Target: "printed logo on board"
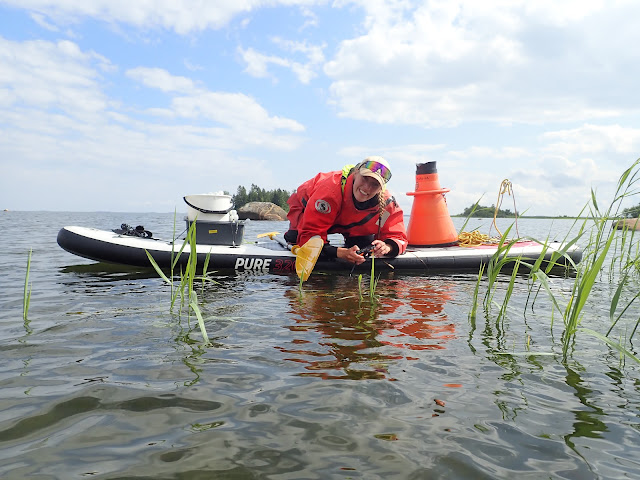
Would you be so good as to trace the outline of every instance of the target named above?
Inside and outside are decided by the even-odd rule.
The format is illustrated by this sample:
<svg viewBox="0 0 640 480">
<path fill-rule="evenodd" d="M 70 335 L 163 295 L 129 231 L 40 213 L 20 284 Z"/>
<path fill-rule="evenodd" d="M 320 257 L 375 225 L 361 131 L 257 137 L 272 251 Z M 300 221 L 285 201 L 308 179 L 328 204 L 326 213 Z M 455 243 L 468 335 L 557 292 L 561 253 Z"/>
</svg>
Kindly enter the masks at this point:
<svg viewBox="0 0 640 480">
<path fill-rule="evenodd" d="M 320 199 L 315 202 L 315 209 L 320 213 L 327 214 L 331 212 L 331 207 L 330 205 L 327 201 Z"/>
</svg>

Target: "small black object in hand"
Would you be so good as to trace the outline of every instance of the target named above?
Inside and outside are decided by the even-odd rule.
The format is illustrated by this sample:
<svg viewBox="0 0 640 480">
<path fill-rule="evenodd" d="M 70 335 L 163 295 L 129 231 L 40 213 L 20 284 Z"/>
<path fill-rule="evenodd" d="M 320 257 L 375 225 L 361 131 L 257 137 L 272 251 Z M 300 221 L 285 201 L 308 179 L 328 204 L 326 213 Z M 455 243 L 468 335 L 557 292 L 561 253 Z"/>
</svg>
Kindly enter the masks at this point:
<svg viewBox="0 0 640 480">
<path fill-rule="evenodd" d="M 374 248 L 374 245 L 372 244 L 366 247 L 359 250 L 356 253 L 365 257 L 366 258 L 370 256 L 371 255 Z"/>
</svg>

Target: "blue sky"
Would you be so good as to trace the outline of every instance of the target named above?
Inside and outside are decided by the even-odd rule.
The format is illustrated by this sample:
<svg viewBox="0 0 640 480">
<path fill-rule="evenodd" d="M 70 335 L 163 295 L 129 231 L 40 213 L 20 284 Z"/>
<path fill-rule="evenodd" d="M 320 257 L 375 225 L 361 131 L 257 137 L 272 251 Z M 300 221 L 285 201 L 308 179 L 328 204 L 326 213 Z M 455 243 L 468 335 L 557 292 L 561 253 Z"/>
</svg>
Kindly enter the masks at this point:
<svg viewBox="0 0 640 480">
<path fill-rule="evenodd" d="M 503 178 L 512 181 L 518 210 L 531 214 L 576 215 L 588 201 L 594 187 L 601 203 L 609 202 L 620 174 L 640 156 L 639 32 L 640 2 L 601 0 L 376 1 L 250 0 L 183 1 L 155 0 L 0 0 L 0 208 L 19 210 L 161 212 L 185 211 L 182 195 L 226 190 L 234 193 L 239 185 L 292 190 L 319 171 L 337 170 L 370 155 L 384 155 L 392 165 L 393 177 L 389 186 L 406 213 L 410 214 L 416 162 L 436 161 L 441 185 L 452 190 L 447 196 L 450 213 L 458 213 L 481 197 L 486 206 L 495 202 Z"/>
</svg>

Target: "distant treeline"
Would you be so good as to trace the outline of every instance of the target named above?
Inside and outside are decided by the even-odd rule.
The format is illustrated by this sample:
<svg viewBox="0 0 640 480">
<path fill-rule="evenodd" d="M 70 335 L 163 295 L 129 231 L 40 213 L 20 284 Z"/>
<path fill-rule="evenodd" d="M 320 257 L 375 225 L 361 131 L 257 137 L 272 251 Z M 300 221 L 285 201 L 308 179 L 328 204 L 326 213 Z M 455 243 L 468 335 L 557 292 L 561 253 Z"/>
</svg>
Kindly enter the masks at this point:
<svg viewBox="0 0 640 480">
<path fill-rule="evenodd" d="M 458 216 L 464 217 L 468 217 L 493 218 L 495 211 L 495 205 L 491 205 L 490 207 L 479 205 L 474 204 L 469 207 L 465 208 L 463 212 Z M 501 210 L 503 209 L 498 209 L 497 218 L 502 218 L 515 217 L 516 215 L 509 209 Z"/>
<path fill-rule="evenodd" d="M 238 186 L 236 194 L 232 196 L 233 207 L 237 209 L 250 202 L 270 202 L 279 206 L 288 212 L 289 208 L 287 201 L 291 194 L 290 192 L 281 189 L 271 190 L 266 190 L 261 188 L 254 184 L 252 184 L 249 191 L 243 186 Z"/>
<path fill-rule="evenodd" d="M 493 218 L 495 210 L 495 206 L 493 205 L 489 207 L 480 205 L 476 206 L 475 204 L 464 209 L 462 213 L 453 216 L 460 217 L 468 217 Z M 621 217 L 626 218 L 640 218 L 640 204 L 633 207 L 626 208 L 621 212 Z M 515 217 L 515 213 L 508 209 L 503 210 L 499 209 L 496 218 L 504 218 Z M 564 215 L 556 216 L 537 216 L 525 215 L 529 218 L 589 218 L 587 217 L 577 217 Z M 526 216 L 522 215 L 523 219 Z"/>
<path fill-rule="evenodd" d="M 633 207 L 627 208 L 625 208 L 622 212 L 622 216 L 626 218 L 636 218 L 640 217 L 640 204 L 637 205 Z"/>
</svg>

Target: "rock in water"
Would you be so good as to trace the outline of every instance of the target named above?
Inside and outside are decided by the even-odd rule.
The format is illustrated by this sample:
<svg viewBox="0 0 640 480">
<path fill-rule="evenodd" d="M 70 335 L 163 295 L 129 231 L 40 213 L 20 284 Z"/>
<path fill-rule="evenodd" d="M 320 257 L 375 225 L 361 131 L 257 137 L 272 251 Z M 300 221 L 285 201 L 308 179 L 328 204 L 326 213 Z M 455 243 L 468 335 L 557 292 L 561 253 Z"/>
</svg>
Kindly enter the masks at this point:
<svg viewBox="0 0 640 480">
<path fill-rule="evenodd" d="M 279 206 L 270 202 L 249 202 L 237 210 L 240 219 L 243 220 L 247 219 L 254 220 L 259 220 L 282 221 L 287 219 L 287 213 Z"/>
<path fill-rule="evenodd" d="M 631 218 L 629 219 L 623 219 L 619 220 L 614 224 L 615 228 L 619 229 L 640 230 L 640 219 L 636 218 Z"/>
</svg>

